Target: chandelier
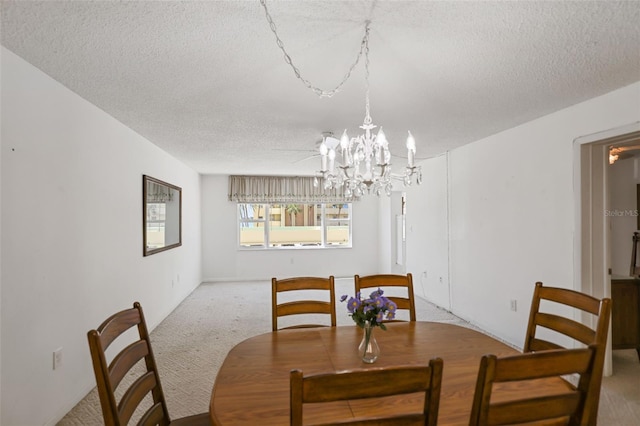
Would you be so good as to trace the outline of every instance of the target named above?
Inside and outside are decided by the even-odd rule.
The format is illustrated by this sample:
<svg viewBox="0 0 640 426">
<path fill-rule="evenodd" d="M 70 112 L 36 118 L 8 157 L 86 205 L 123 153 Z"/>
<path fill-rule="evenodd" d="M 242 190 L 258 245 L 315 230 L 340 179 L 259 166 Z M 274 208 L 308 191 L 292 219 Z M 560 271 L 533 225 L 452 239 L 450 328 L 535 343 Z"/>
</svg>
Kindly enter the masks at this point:
<svg viewBox="0 0 640 426">
<path fill-rule="evenodd" d="M 349 138 L 346 128 L 339 141 L 332 137 L 324 137 L 319 149 L 321 161 L 321 170 L 317 172 L 314 181 L 314 186 L 319 186 L 321 179 L 324 189 L 336 189 L 342 187 L 344 196 L 350 198 L 372 193 L 379 196 L 383 193 L 390 196 L 393 188 L 392 180 L 400 181 L 406 186 L 410 186 L 415 178 L 417 184 L 422 184 L 422 174 L 421 167 L 415 165 L 416 143 L 410 131 L 406 140 L 407 164 L 402 174 L 394 174 L 391 170 L 391 155 L 388 142 L 381 126 L 375 135 L 373 131 L 377 126 L 373 124 L 370 114 L 369 87 L 369 38 L 370 20 L 365 21 L 365 33 L 362 39 L 358 56 L 341 81 L 333 90 L 326 91 L 316 87 L 302 77 L 300 71 L 294 64 L 277 33 L 275 24 L 266 6 L 266 0 L 260 0 L 270 27 L 275 36 L 278 46 L 284 54 L 285 62 L 291 66 L 295 74 L 306 86 L 320 97 L 332 97 L 348 79 L 364 53 L 365 60 L 365 79 L 366 85 L 364 122 L 360 127 L 364 133 L 356 137 Z"/>
<path fill-rule="evenodd" d="M 391 155 L 388 142 L 381 126 L 376 135 L 372 132 L 377 126 L 373 124 L 370 114 L 369 85 L 369 29 L 370 21 L 366 21 L 365 34 L 363 41 L 365 60 L 365 76 L 366 86 L 364 123 L 360 126 L 364 133 L 350 139 L 345 130 L 338 144 L 330 143 L 337 139 L 324 138 L 319 148 L 321 160 L 321 168 L 319 172 L 325 189 L 332 189 L 343 187 L 345 197 L 359 197 L 367 193 L 373 193 L 378 196 L 383 192 L 389 196 L 392 191 L 392 179 L 401 180 L 405 186 L 411 185 L 414 177 L 417 184 L 422 184 L 422 176 L 421 167 L 415 165 L 416 144 L 410 130 L 406 141 L 407 157 L 407 164 L 403 174 L 399 175 L 391 173 Z M 340 154 L 340 162 L 336 167 L 336 156 Z M 317 176 L 313 183 L 318 183 Z"/>
</svg>

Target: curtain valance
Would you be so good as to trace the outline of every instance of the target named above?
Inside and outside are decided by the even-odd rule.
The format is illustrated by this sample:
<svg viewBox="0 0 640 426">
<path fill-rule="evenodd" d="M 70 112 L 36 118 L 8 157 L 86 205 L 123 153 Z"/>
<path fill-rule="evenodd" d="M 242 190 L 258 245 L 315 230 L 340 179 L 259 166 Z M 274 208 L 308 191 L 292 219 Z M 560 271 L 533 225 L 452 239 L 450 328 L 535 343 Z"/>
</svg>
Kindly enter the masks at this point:
<svg viewBox="0 0 640 426">
<path fill-rule="evenodd" d="M 307 203 L 344 202 L 353 202 L 353 199 L 344 197 L 342 188 L 331 190 L 325 190 L 321 184 L 314 188 L 314 177 L 284 176 L 239 176 L 231 175 L 229 179 L 229 189 L 228 196 L 230 201 L 245 203 L 265 203 L 284 202 Z"/>
</svg>

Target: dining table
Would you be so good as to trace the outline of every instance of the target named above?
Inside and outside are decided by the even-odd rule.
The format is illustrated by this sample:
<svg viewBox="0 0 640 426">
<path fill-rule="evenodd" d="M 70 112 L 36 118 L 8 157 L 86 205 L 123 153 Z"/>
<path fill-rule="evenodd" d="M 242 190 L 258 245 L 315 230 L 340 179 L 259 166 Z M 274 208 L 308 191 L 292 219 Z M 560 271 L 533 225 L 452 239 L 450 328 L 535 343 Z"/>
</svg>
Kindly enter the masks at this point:
<svg viewBox="0 0 640 426">
<path fill-rule="evenodd" d="M 413 321 L 386 323 L 386 331 L 376 327 L 374 334 L 380 348 L 380 355 L 374 364 L 363 363 L 357 349 L 364 331 L 356 326 L 305 328 L 280 330 L 255 336 L 241 342 L 228 353 L 216 376 L 210 402 L 210 413 L 213 424 L 221 426 L 262 425 L 288 426 L 290 403 L 290 370 L 299 369 L 306 375 L 381 368 L 404 365 L 426 365 L 431 358 L 442 357 L 444 365 L 438 417 L 438 425 L 468 425 L 480 360 L 483 355 L 507 356 L 519 353 L 516 349 L 475 329 L 450 323 Z M 304 405 L 304 424 L 366 416 L 387 415 L 402 412 L 421 412 L 424 396 L 412 394 L 371 400 L 357 400 Z M 533 395 L 539 392 L 566 392 L 567 384 L 563 379 L 555 378 L 540 379 L 532 386 L 517 386 L 505 393 L 510 398 L 520 395 Z"/>
</svg>

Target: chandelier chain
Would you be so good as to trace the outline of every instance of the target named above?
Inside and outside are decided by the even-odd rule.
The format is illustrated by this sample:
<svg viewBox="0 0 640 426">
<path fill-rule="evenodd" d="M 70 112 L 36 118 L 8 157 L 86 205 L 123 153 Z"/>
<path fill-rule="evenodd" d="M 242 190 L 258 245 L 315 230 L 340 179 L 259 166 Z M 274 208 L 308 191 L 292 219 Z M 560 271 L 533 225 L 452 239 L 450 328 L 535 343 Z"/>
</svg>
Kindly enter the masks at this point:
<svg viewBox="0 0 640 426">
<path fill-rule="evenodd" d="M 367 19 L 365 27 L 365 36 L 363 40 L 364 45 L 365 59 L 365 80 L 366 84 L 365 109 L 366 113 L 364 121 L 365 124 L 369 125 L 373 122 L 370 115 L 369 80 L 369 42 L 369 31 L 370 21 Z"/>
<path fill-rule="evenodd" d="M 353 64 L 352 64 L 340 83 L 333 90 L 324 90 L 315 86 L 308 80 L 303 77 L 300 71 L 293 62 L 277 32 L 275 23 L 267 8 L 266 0 L 259 0 L 265 10 L 265 14 L 271 30 L 275 36 L 277 45 L 283 53 L 285 62 L 293 69 L 295 75 L 306 87 L 314 92 L 318 97 L 331 97 L 340 91 L 342 87 L 350 77 L 352 72 L 358 64 L 364 52 L 366 52 L 367 93 L 367 117 L 368 115 L 368 49 L 369 27 L 370 21 L 366 21 L 365 34 L 360 44 L 360 50 Z"/>
</svg>

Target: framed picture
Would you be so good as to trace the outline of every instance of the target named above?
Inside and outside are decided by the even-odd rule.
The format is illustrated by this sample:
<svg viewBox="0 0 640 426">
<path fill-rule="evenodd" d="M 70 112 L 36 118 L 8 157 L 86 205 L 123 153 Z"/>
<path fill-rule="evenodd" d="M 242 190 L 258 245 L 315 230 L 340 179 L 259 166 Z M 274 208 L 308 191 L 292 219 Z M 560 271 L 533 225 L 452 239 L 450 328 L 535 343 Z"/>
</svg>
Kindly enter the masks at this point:
<svg viewBox="0 0 640 426">
<path fill-rule="evenodd" d="M 181 246 L 181 222 L 182 210 L 181 189 L 182 188 L 143 174 L 143 255 L 147 256 Z"/>
</svg>

